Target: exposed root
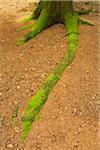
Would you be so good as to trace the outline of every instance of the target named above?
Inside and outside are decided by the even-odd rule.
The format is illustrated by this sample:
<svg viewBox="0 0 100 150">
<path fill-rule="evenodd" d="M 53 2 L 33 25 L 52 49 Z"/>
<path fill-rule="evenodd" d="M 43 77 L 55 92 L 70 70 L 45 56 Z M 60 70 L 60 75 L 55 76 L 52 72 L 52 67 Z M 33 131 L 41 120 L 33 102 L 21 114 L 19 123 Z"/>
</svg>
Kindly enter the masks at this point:
<svg viewBox="0 0 100 150">
<path fill-rule="evenodd" d="M 76 11 L 76 13 L 78 13 L 80 15 L 85 15 L 90 13 L 94 11 L 92 10 L 79 10 L 81 11 Z"/>
<path fill-rule="evenodd" d="M 46 9 L 43 9 L 41 12 L 41 13 L 38 19 L 37 20 L 36 24 L 35 25 L 29 33 L 27 34 L 22 38 L 17 41 L 17 46 L 18 46 L 25 43 L 27 41 L 28 41 L 34 37 L 44 29 L 49 26 L 51 25 L 51 21 L 48 16 L 48 13 Z"/>
<path fill-rule="evenodd" d="M 36 22 L 36 23 L 29 33 L 22 38 L 18 40 L 17 45 L 20 45 L 33 38 L 34 37 L 44 29 L 55 23 L 59 22 L 60 21 L 64 23 L 65 25 L 67 37 L 68 42 L 67 43 L 67 51 L 64 56 L 63 58 L 54 70 L 49 76 L 41 88 L 37 91 L 36 95 L 31 98 L 26 109 L 25 108 L 25 113 L 22 119 L 22 129 L 23 129 L 21 137 L 21 141 L 24 142 L 28 135 L 28 134 L 32 128 L 32 122 L 36 120 L 37 116 L 47 100 L 48 97 L 50 93 L 60 78 L 65 69 L 73 62 L 73 58 L 75 57 L 77 45 L 78 45 L 78 34 L 79 34 L 78 30 L 79 24 L 84 24 L 93 25 L 81 19 L 79 15 L 83 15 L 87 14 L 91 12 L 91 10 L 81 11 L 77 12 L 77 13 L 72 11 L 72 5 L 69 5 L 68 7 L 64 7 L 65 6 L 68 6 L 64 4 L 70 3 L 68 2 L 62 4 L 61 2 L 54 3 L 54 2 L 47 3 L 46 1 L 42 3 L 42 0 L 41 3 L 44 4 L 40 7 L 38 7 L 37 16 L 39 16 Z M 33 18 L 34 17 L 30 17 L 26 19 L 23 21 L 26 22 Z M 58 8 L 63 8 L 66 8 L 60 12 Z M 57 5 L 55 4 L 59 4 L 58 6 L 62 6 L 63 6 L 63 7 L 55 7 Z M 22 27 L 20 30 L 27 28 L 28 27 Z M 54 11 L 55 8 L 57 9 L 54 14 L 52 11 Z M 41 8 L 42 8 L 44 9 L 41 10 Z M 40 14 L 40 9 L 41 11 L 41 13 Z"/>
<path fill-rule="evenodd" d="M 30 131 L 31 130 L 33 121 L 35 121 L 37 117 L 38 114 L 44 105 L 47 99 L 50 92 L 58 80 L 58 79 L 54 74 L 50 74 L 50 75 L 42 87 L 37 91 L 36 95 L 31 98 L 25 111 L 24 117 L 22 119 L 22 125 L 23 133 L 22 131 L 21 141 L 24 142 L 28 135 L 28 134 Z"/>
<path fill-rule="evenodd" d="M 36 18 L 34 18 L 34 12 L 33 14 L 20 20 L 20 21 L 17 22 L 21 23 L 25 23 Z"/>
<path fill-rule="evenodd" d="M 62 60 L 58 65 L 53 72 L 53 74 L 52 72 L 44 83 L 42 87 L 37 91 L 36 95 L 31 98 L 25 111 L 24 117 L 22 119 L 22 125 L 23 133 L 22 131 L 21 141 L 24 142 L 28 135 L 28 134 L 30 131 L 31 130 L 33 121 L 35 120 L 38 114 L 44 105 L 47 100 L 48 97 L 52 89 L 53 89 L 57 82 L 60 78 L 66 67 L 71 63 L 72 63 L 74 56 L 75 58 L 76 49 L 78 41 L 78 19 L 79 19 L 78 15 L 74 14 L 66 14 L 65 17 L 65 24 L 68 35 L 68 52 L 67 52 Z"/>
<path fill-rule="evenodd" d="M 94 26 L 94 24 L 89 22 L 82 19 L 80 19 L 79 22 L 80 25 L 87 25 Z"/>
<path fill-rule="evenodd" d="M 66 67 L 71 64 L 75 55 L 77 46 L 78 44 L 78 28 L 79 16 L 76 14 L 68 13 L 70 14 L 66 13 L 68 14 L 65 14 L 64 21 L 65 19 L 65 25 L 67 36 L 67 44 L 68 42 L 67 47 L 67 51 L 63 59 L 62 60 L 55 69 L 54 72 L 58 78 L 60 78 Z"/>
<path fill-rule="evenodd" d="M 33 25 L 31 24 L 27 25 L 21 27 L 17 29 L 17 31 L 21 31 L 27 29 L 32 29 Z"/>
<path fill-rule="evenodd" d="M 39 5 L 36 9 L 35 11 L 34 9 L 34 11 L 31 15 L 24 18 L 19 21 L 19 23 L 25 23 L 31 20 L 37 19 L 39 17 L 41 10 L 40 6 Z"/>
</svg>

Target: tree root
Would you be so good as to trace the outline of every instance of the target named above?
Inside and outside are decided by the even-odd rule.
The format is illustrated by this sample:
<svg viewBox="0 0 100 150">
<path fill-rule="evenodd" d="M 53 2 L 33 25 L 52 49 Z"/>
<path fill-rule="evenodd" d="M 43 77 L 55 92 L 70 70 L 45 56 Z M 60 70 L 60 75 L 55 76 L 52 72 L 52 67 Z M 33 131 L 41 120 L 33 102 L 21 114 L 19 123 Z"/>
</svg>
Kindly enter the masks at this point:
<svg viewBox="0 0 100 150">
<path fill-rule="evenodd" d="M 94 24 L 89 22 L 82 19 L 80 19 L 79 22 L 80 25 L 87 25 L 94 26 Z"/>
<path fill-rule="evenodd" d="M 33 12 L 33 14 L 20 20 L 20 21 L 17 22 L 21 23 L 25 23 L 31 20 L 35 19 L 34 14 Z"/>
<path fill-rule="evenodd" d="M 79 10 L 81 11 L 76 11 L 76 13 L 78 13 L 80 15 L 85 15 L 90 13 L 94 11 L 92 10 Z"/>
<path fill-rule="evenodd" d="M 51 21 L 48 16 L 48 13 L 46 9 L 43 9 L 41 12 L 41 13 L 38 19 L 37 20 L 35 25 L 30 32 L 23 37 L 17 41 L 17 46 L 21 45 L 22 44 L 23 44 L 28 41 L 34 37 L 44 29 L 51 25 Z"/>
<path fill-rule="evenodd" d="M 67 52 L 62 60 L 58 65 L 53 72 L 53 74 L 52 72 L 44 83 L 42 87 L 37 91 L 36 95 L 31 98 L 25 111 L 24 117 L 23 117 L 22 121 L 22 125 L 23 133 L 22 131 L 21 141 L 24 142 L 28 135 L 28 134 L 30 131 L 31 130 L 33 121 L 35 121 L 36 117 L 40 111 L 43 107 L 51 91 L 56 84 L 57 82 L 60 78 L 66 67 L 71 63 L 72 63 L 74 57 L 76 52 L 76 49 L 78 41 L 78 22 L 79 16 L 75 14 L 66 14 L 65 17 L 65 25 L 67 32 L 68 36 L 68 52 Z"/>
<path fill-rule="evenodd" d="M 19 23 L 25 23 L 31 20 L 37 19 L 39 17 L 41 10 L 41 6 L 39 4 L 38 6 L 35 10 L 31 15 L 20 20 Z"/>
<path fill-rule="evenodd" d="M 21 31 L 27 29 L 32 29 L 33 27 L 33 25 L 32 24 L 28 24 L 28 25 L 23 26 L 17 29 L 17 31 Z"/>
<path fill-rule="evenodd" d="M 90 10 L 88 11 L 77 12 L 69 11 L 69 8 L 68 11 L 63 13 L 63 19 L 66 30 L 67 38 L 68 42 L 67 43 L 67 51 L 64 56 L 63 58 L 54 70 L 49 76 L 41 88 L 37 91 L 36 95 L 31 98 L 25 111 L 24 115 L 22 119 L 22 130 L 21 141 L 24 142 L 27 137 L 29 133 L 32 128 L 32 122 L 36 120 L 37 116 L 43 107 L 51 91 L 54 87 L 60 78 L 65 69 L 72 63 L 76 53 L 76 49 L 78 45 L 78 36 L 79 32 L 78 30 L 79 24 L 84 24 L 93 25 L 81 19 L 79 15 L 84 15 L 90 12 Z M 22 38 L 17 41 L 17 45 L 20 45 L 28 41 L 34 37 L 43 30 L 51 25 L 55 23 L 54 20 L 56 16 L 52 16 L 48 10 L 47 11 L 47 7 L 43 7 L 40 14 L 36 22 L 36 23 L 29 33 Z M 35 17 L 29 17 L 25 19 L 22 21 L 26 22 L 34 18 Z M 22 30 L 26 28 L 25 26 L 21 28 L 19 29 Z M 41 8 L 39 6 L 39 12 Z M 46 6 L 46 3 L 42 3 L 45 4 Z M 58 13 L 57 15 L 59 16 Z"/>
</svg>

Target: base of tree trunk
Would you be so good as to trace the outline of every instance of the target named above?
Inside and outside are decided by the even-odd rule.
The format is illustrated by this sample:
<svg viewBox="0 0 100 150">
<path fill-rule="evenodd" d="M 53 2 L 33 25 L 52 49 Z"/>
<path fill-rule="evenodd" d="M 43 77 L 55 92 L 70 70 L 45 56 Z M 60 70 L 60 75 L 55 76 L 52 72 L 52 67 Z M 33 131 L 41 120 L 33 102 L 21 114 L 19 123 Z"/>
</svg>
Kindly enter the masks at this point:
<svg viewBox="0 0 100 150">
<path fill-rule="evenodd" d="M 51 91 L 56 84 L 57 82 L 60 78 L 66 67 L 71 63 L 72 63 L 73 59 L 75 56 L 76 50 L 78 43 L 78 28 L 79 24 L 85 24 L 92 25 L 81 19 L 80 18 L 80 14 L 86 14 L 90 12 L 90 11 L 75 12 L 73 9 L 72 1 L 45 1 L 41 1 L 37 8 L 33 14 L 27 18 L 26 18 L 21 22 L 26 22 L 33 19 L 37 19 L 34 26 L 29 33 L 19 40 L 18 39 L 17 45 L 20 45 L 33 38 L 34 37 L 44 29 L 54 24 L 59 22 L 64 24 L 66 29 L 66 33 L 68 42 L 67 47 L 67 51 L 63 58 L 56 68 L 54 70 L 49 76 L 41 88 L 37 91 L 36 95 L 31 98 L 26 109 L 25 108 L 25 113 L 22 119 L 22 129 L 23 129 L 21 138 L 22 142 L 26 139 L 28 134 L 32 127 L 32 123 L 36 120 L 38 114 L 44 105 Z M 22 30 L 27 28 L 31 26 L 25 26 L 19 29 Z"/>
</svg>

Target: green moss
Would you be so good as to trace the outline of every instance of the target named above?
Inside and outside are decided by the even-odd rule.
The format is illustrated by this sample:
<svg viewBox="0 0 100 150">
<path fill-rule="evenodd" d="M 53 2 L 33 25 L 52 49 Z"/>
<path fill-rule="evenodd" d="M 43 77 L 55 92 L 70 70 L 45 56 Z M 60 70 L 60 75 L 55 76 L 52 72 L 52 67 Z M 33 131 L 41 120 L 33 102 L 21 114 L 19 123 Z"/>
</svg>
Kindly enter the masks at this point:
<svg viewBox="0 0 100 150">
<path fill-rule="evenodd" d="M 67 41 L 67 50 L 63 58 L 54 70 L 49 76 L 42 86 L 37 92 L 36 95 L 31 98 L 25 111 L 24 115 L 22 119 L 22 130 L 23 128 L 21 139 L 23 141 L 27 138 L 28 134 L 32 128 L 32 122 L 36 120 L 37 116 L 47 100 L 48 97 L 50 93 L 60 78 L 65 69 L 73 62 L 73 58 L 75 57 L 77 45 L 78 45 L 78 29 L 79 23 L 83 24 L 84 22 L 85 24 L 88 23 L 80 19 L 79 14 L 85 14 L 89 12 L 81 12 L 75 13 L 73 10 L 72 4 L 72 0 L 70 1 L 61 2 L 59 1 L 41 1 L 40 4 L 33 15 L 25 19 L 24 22 L 26 22 L 34 18 L 37 19 L 35 26 L 34 26 L 28 34 L 19 40 L 17 44 L 20 45 L 33 38 L 34 37 L 44 29 L 55 23 L 59 22 L 64 23 L 66 29 Z M 25 29 L 27 27 L 24 27 L 21 29 Z"/>
<path fill-rule="evenodd" d="M 42 108 L 45 103 L 45 102 L 47 99 L 49 94 L 53 87 L 56 83 L 58 79 L 56 77 L 54 74 L 50 74 L 50 75 L 44 84 L 43 87 L 42 87 L 37 91 L 36 95 L 31 98 L 25 111 L 25 113 L 22 119 L 22 127 L 23 131 L 22 134 L 21 139 L 23 142 L 26 138 L 28 134 L 32 127 L 32 122 L 36 120 L 38 114 Z"/>
<path fill-rule="evenodd" d="M 20 23 L 25 23 L 33 19 L 34 15 L 35 14 L 33 14 L 29 16 L 20 20 Z"/>
<path fill-rule="evenodd" d="M 29 132 L 32 128 L 32 122 L 27 120 L 28 121 L 23 121 L 22 124 L 23 134 L 22 132 L 21 138 L 21 142 L 24 142 L 27 137 Z"/>
<path fill-rule="evenodd" d="M 31 98 L 25 111 L 25 113 L 22 119 L 22 128 L 23 130 L 21 138 L 23 142 L 26 139 L 28 134 L 32 128 L 32 124 L 34 120 L 35 121 L 38 114 L 43 107 L 51 91 L 56 84 L 57 82 L 60 78 L 62 74 L 65 69 L 72 61 L 75 55 L 76 51 L 77 44 L 78 40 L 78 15 L 76 18 L 76 14 L 71 14 L 69 18 L 69 14 L 68 13 L 68 17 L 66 13 L 65 20 L 65 25 L 67 30 L 68 44 L 68 50 L 65 55 L 64 57 L 58 65 L 54 70 L 53 73 L 52 72 L 44 83 L 42 87 L 37 91 L 36 95 Z M 66 22 L 67 19 L 67 24 Z"/>
<path fill-rule="evenodd" d="M 26 25 L 21 27 L 16 31 L 21 31 L 27 29 L 31 28 L 30 29 L 34 26 L 32 24 L 28 24 L 30 25 Z"/>
<path fill-rule="evenodd" d="M 44 8 L 41 12 L 40 16 L 39 17 L 36 22 L 36 23 L 33 27 L 30 32 L 23 37 L 18 40 L 17 42 L 17 46 L 18 46 L 25 43 L 27 41 L 28 41 L 34 37 L 44 29 L 49 26 L 50 26 L 51 22 L 52 22 L 50 18 L 48 17 L 48 13 L 47 9 Z"/>
</svg>

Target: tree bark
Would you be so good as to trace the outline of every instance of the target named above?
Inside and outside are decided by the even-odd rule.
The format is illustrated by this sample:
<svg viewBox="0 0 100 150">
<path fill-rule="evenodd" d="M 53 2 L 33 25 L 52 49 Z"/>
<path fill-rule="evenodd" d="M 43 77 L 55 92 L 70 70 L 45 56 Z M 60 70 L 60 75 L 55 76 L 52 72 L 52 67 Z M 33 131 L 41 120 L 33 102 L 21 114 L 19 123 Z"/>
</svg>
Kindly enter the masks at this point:
<svg viewBox="0 0 100 150">
<path fill-rule="evenodd" d="M 70 12 L 74 11 L 73 10 L 73 6 L 72 1 L 48 1 L 44 2 L 46 1 L 42 1 L 38 4 L 40 5 L 41 9 L 45 9 L 46 7 L 47 11 L 48 15 L 49 13 L 49 17 L 51 17 L 53 19 L 54 23 L 61 22 L 65 21 L 64 20 L 64 17 L 65 13 Z"/>
</svg>

